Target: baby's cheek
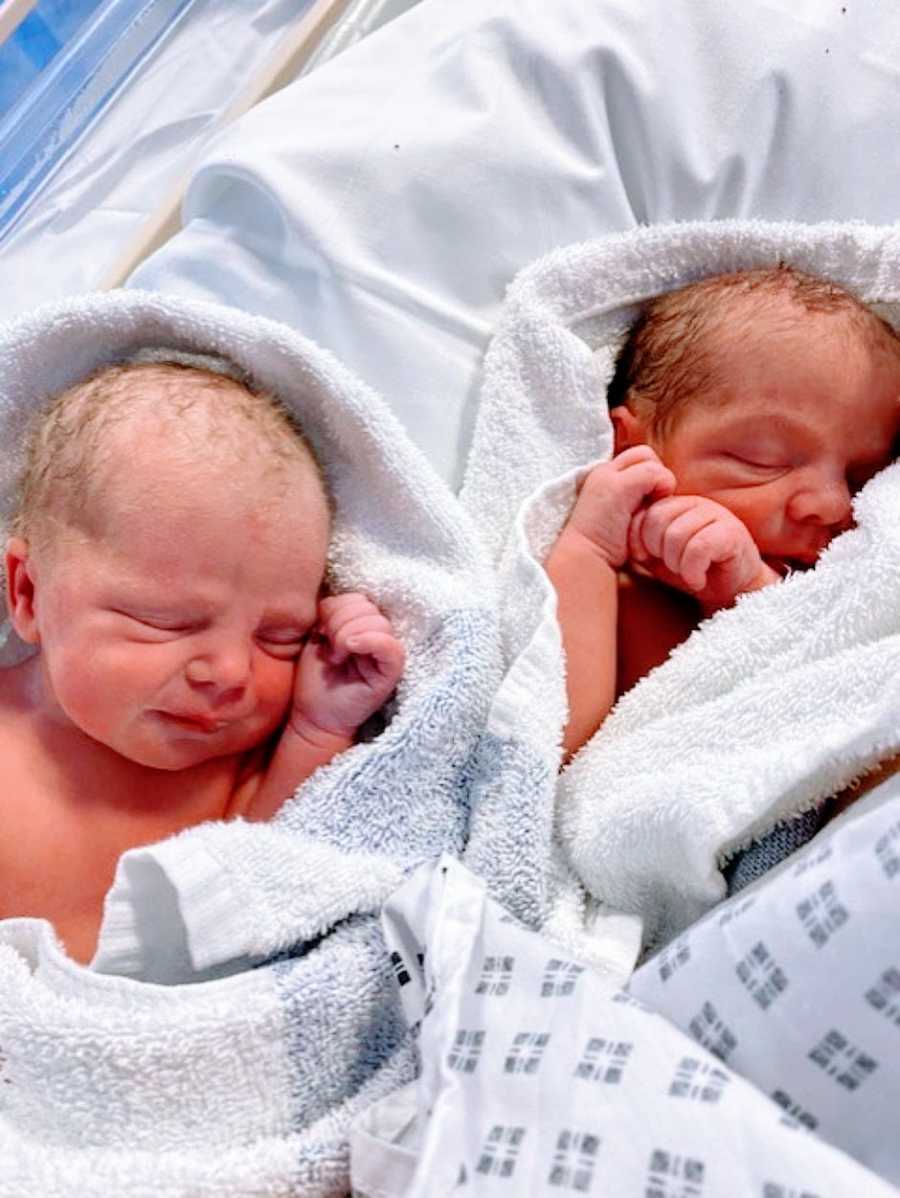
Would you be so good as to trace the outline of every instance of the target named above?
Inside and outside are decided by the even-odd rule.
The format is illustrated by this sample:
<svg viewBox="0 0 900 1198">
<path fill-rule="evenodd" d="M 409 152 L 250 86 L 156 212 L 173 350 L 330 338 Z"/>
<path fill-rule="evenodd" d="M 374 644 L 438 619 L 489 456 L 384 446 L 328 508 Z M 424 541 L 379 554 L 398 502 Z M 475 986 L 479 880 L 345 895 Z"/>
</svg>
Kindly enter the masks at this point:
<svg viewBox="0 0 900 1198">
<path fill-rule="evenodd" d="M 150 687 L 145 676 L 146 670 L 129 655 L 93 646 L 82 651 L 47 653 L 47 665 L 56 698 L 67 715 L 78 725 L 95 736 L 110 726 L 118 725 L 143 698 Z"/>
<path fill-rule="evenodd" d="M 287 714 L 293 695 L 297 665 L 297 659 L 281 660 L 264 654 L 257 666 L 256 679 L 257 699 L 259 708 L 271 716 L 277 725 Z"/>
</svg>

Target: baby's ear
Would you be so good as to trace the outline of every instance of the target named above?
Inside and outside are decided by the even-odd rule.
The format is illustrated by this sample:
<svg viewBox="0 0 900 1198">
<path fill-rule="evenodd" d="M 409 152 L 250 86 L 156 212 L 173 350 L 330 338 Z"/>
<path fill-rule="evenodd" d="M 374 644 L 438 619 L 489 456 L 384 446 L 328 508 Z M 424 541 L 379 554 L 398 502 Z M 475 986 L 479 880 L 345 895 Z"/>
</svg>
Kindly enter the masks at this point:
<svg viewBox="0 0 900 1198">
<path fill-rule="evenodd" d="M 35 585 L 29 566 L 29 545 L 22 537 L 14 536 L 8 539 L 5 552 L 6 598 L 9 617 L 15 630 L 23 641 L 32 644 L 39 643 L 40 638 L 35 617 Z"/>
<path fill-rule="evenodd" d="M 649 442 L 643 421 L 625 405 L 621 404 L 611 409 L 610 414 L 612 420 L 614 432 L 614 453 L 617 455 L 626 449 Z"/>
</svg>

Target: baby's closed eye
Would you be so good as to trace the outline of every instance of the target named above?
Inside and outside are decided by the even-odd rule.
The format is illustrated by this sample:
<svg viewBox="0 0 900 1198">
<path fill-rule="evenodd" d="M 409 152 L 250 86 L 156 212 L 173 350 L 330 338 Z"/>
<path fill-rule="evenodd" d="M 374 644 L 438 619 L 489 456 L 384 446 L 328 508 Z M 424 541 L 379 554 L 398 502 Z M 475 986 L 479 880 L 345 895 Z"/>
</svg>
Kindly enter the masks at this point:
<svg viewBox="0 0 900 1198">
<path fill-rule="evenodd" d="M 777 472 L 788 468 L 786 463 L 776 455 L 762 452 L 746 452 L 736 453 L 732 452 L 724 455 L 726 459 L 740 466 L 761 472 Z"/>
<path fill-rule="evenodd" d="M 263 630 L 257 633 L 256 639 L 266 652 L 280 658 L 289 658 L 297 656 L 300 652 L 309 636 L 309 630 L 288 629 L 282 630 Z"/>
<path fill-rule="evenodd" d="M 159 632 L 181 634 L 193 631 L 200 627 L 202 622 L 194 617 L 188 617 L 183 614 L 130 611 L 119 609 L 111 609 L 115 615 L 123 617 L 128 621 L 139 626 Z"/>
</svg>

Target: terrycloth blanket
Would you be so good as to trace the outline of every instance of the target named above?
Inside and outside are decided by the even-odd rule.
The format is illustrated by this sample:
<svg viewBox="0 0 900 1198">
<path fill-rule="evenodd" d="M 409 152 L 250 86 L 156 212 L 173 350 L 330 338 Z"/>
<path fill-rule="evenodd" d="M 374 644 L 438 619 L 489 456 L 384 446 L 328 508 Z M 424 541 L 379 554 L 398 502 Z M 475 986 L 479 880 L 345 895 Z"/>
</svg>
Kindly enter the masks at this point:
<svg viewBox="0 0 900 1198">
<path fill-rule="evenodd" d="M 445 851 L 459 851 L 466 835 L 471 758 L 499 672 L 492 584 L 460 509 L 375 394 L 315 345 L 283 326 L 221 307 L 133 291 L 85 297 L 45 309 L 0 329 L 0 496 L 6 513 L 25 423 L 45 398 L 98 365 L 147 346 L 225 354 L 293 407 L 326 468 L 336 505 L 331 567 L 337 589 L 363 589 L 388 613 L 408 651 L 408 664 L 389 723 L 377 738 L 355 746 L 310 778 L 270 824 L 207 823 L 161 844 L 124 854 L 106 906 L 99 950 L 90 970 L 66 959 L 46 922 L 24 918 L 0 923 L 0 1194 L 159 1195 L 339 1194 L 347 1191 L 346 1127 L 354 1111 L 410 1076 L 413 1064 L 375 911 L 410 868 Z M 9 641 L 7 661 L 23 648 Z"/>
<path fill-rule="evenodd" d="M 729 853 L 858 779 L 900 746 L 900 465 L 872 479 L 855 500 L 856 527 L 835 540 L 814 569 L 743 599 L 702 624 L 664 663 L 622 697 L 604 725 L 557 780 L 566 710 L 564 663 L 552 588 L 540 565 L 571 508 L 577 482 L 591 463 L 611 456 L 612 432 L 604 397 L 619 349 L 641 301 L 708 275 L 783 261 L 844 284 L 896 325 L 900 316 L 900 230 L 859 225 L 802 225 L 726 222 L 660 226 L 561 249 L 522 273 L 510 288 L 499 329 L 486 358 L 480 411 L 462 499 L 499 569 L 506 674 L 491 709 L 487 731 L 502 748 L 506 766 L 477 780 L 468 861 L 510 908 L 625 977 L 640 946 L 635 930 L 621 927 L 623 912 L 643 922 L 643 945 L 663 944 L 725 895 L 720 866 Z M 602 913 L 619 912 L 616 928 Z"/>
</svg>

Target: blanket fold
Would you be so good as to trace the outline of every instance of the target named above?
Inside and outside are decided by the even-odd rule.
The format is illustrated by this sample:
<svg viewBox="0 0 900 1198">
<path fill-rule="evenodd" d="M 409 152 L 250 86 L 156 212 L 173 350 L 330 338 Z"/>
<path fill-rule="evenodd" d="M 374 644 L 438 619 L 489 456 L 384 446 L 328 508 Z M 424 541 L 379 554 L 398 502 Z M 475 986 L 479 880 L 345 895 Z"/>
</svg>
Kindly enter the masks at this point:
<svg viewBox="0 0 900 1198">
<path fill-rule="evenodd" d="M 100 945 L 91 970 L 66 960 L 46 923 L 33 919 L 0 924 L 0 1193 L 70 1194 L 69 1179 L 86 1179 L 78 1192 L 140 1191 L 145 1179 L 155 1194 L 343 1193 L 347 1188 L 346 1127 L 353 1109 L 407 1079 L 413 1064 L 375 911 L 408 870 L 444 851 L 460 852 L 467 832 L 469 776 L 500 662 L 492 581 L 465 516 L 375 393 L 318 347 L 282 325 L 215 305 L 128 290 L 82 297 L 40 310 L 0 329 L 0 428 L 5 451 L 0 466 L 0 518 L 7 516 L 27 424 L 46 398 L 99 366 L 147 347 L 224 354 L 293 409 L 324 465 L 336 506 L 330 568 L 337 590 L 362 589 L 384 610 L 407 648 L 407 669 L 385 729 L 316 772 L 268 825 L 207 824 L 124 855 L 107 901 Z M 11 636 L 4 649 L 7 663 L 23 650 Z M 119 1180 L 102 1191 L 101 1177 Z"/>
<path fill-rule="evenodd" d="M 900 749 L 898 670 L 900 666 L 900 466 L 891 466 L 867 485 L 855 500 L 856 527 L 833 542 L 814 570 L 745 598 L 700 626 L 663 664 L 624 695 L 600 730 L 558 778 L 566 710 L 564 665 L 553 591 L 540 565 L 563 525 L 583 471 L 612 453 L 612 431 L 604 397 L 619 349 L 642 301 L 705 276 L 783 262 L 843 284 L 896 326 L 900 321 L 900 233 L 896 228 L 727 221 L 651 227 L 559 250 L 524 271 L 509 289 L 501 325 L 486 357 L 480 411 L 462 499 L 499 571 L 505 674 L 489 715 L 488 734 L 503 742 L 511 769 L 476 787 L 468 861 L 516 913 L 586 953 L 595 952 L 605 912 L 632 913 L 642 918 L 644 947 L 667 941 L 725 894 L 719 866 L 730 852 L 841 789 Z M 523 829 L 531 849 L 526 864 L 512 849 L 523 840 Z"/>
</svg>

